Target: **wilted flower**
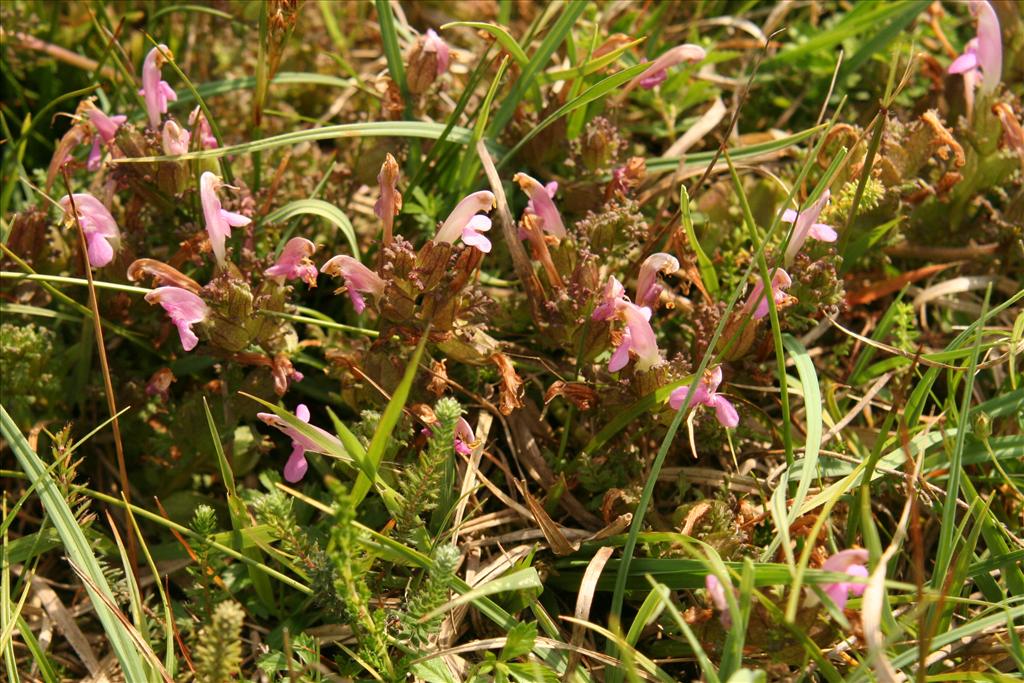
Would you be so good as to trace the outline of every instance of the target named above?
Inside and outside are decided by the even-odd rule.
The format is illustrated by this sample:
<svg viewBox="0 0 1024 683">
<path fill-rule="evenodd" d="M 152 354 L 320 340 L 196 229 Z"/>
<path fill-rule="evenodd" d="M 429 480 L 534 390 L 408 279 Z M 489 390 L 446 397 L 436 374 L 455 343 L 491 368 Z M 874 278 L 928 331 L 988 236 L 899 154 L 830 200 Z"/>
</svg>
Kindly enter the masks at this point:
<svg viewBox="0 0 1024 683">
<path fill-rule="evenodd" d="M 143 258 L 133 261 L 127 268 L 127 278 L 132 281 L 139 281 L 143 275 L 149 275 L 159 286 L 170 286 L 182 288 L 198 294 L 202 287 L 194 280 L 171 266 L 157 260 L 148 258 Z"/>
<path fill-rule="evenodd" d="M 162 144 L 165 155 L 176 155 L 187 154 L 190 140 L 190 134 L 188 130 L 184 129 L 174 121 L 169 120 L 164 123 L 162 134 Z"/>
<path fill-rule="evenodd" d="M 423 48 L 424 52 L 436 54 L 436 72 L 438 76 L 444 73 L 448 68 L 450 57 L 450 51 L 447 45 L 433 29 L 427 29 L 426 36 Z"/>
<path fill-rule="evenodd" d="M 158 396 L 164 401 L 168 401 L 170 385 L 177 380 L 170 368 L 165 367 L 156 371 L 150 378 L 146 385 L 145 392 L 147 396 Z"/>
<path fill-rule="evenodd" d="M 827 572 L 845 573 L 854 577 L 866 578 L 869 574 L 867 567 L 869 556 L 868 551 L 864 549 L 847 549 L 834 554 L 824 562 L 821 569 Z M 836 582 L 822 585 L 823 591 L 833 602 L 841 612 L 844 608 L 850 594 L 858 597 L 862 595 L 866 588 L 866 584 L 851 582 Z"/>
<path fill-rule="evenodd" d="M 397 184 L 399 176 L 399 167 L 394 157 L 388 153 L 377 177 L 380 190 L 380 196 L 374 207 L 374 212 L 383 222 L 384 245 L 388 246 L 392 242 L 393 234 L 394 217 L 400 212 L 402 205 L 402 196 L 397 189 Z"/>
<path fill-rule="evenodd" d="M 189 115 L 189 125 L 193 127 L 193 131 L 198 137 L 201 149 L 214 149 L 218 147 L 218 142 L 206 117 L 202 112 L 201 107 L 197 106 Z"/>
<path fill-rule="evenodd" d="M 311 287 L 316 287 L 317 269 L 309 257 L 316 251 L 316 245 L 306 238 L 300 237 L 294 237 L 288 241 L 274 265 L 264 271 L 265 275 L 269 277 L 279 277 L 285 279 L 302 279 Z"/>
<path fill-rule="evenodd" d="M 326 274 L 344 279 L 347 292 L 357 313 L 361 313 L 365 310 L 366 304 L 362 294 L 371 294 L 378 298 L 384 291 L 385 283 L 377 274 L 352 257 L 345 255 L 339 255 L 330 259 L 322 266 L 321 271 Z"/>
<path fill-rule="evenodd" d="M 465 418 L 459 417 L 455 425 L 454 440 L 454 447 L 457 452 L 463 455 L 470 455 L 472 451 L 472 445 L 476 439 L 471 426 Z"/>
<path fill-rule="evenodd" d="M 225 243 L 230 234 L 230 228 L 248 225 L 252 220 L 240 214 L 224 210 L 216 193 L 223 184 L 220 178 L 210 171 L 203 173 L 200 179 L 200 196 L 210 243 L 218 264 L 223 264 L 225 256 Z"/>
<path fill-rule="evenodd" d="M 706 576 L 705 584 L 708 595 L 715 609 L 719 611 L 719 618 L 721 623 L 724 628 L 730 628 L 732 624 L 728 603 L 724 588 L 718 578 L 711 573 Z"/>
<path fill-rule="evenodd" d="M 293 483 L 301 480 L 307 471 L 308 465 L 305 459 L 305 452 L 324 453 L 325 449 L 319 445 L 311 438 L 307 436 L 274 413 L 257 413 L 257 418 L 269 426 L 276 428 L 290 438 L 293 443 L 293 449 L 284 469 L 284 475 L 287 481 Z M 336 446 L 338 450 L 343 450 L 343 446 L 337 438 L 316 425 L 308 425 L 327 441 Z M 296 409 L 295 415 L 301 421 L 308 424 L 310 417 L 308 408 L 303 404 L 299 404 Z"/>
<path fill-rule="evenodd" d="M 1002 69 L 1002 46 L 1000 26 L 998 17 L 988 0 L 970 0 L 970 11 L 977 19 L 977 37 L 968 42 L 963 53 L 950 66 L 948 70 L 951 74 L 964 74 L 965 88 L 971 93 L 978 82 L 978 70 L 982 77 L 982 92 L 989 94 L 995 91 L 1000 82 Z"/>
<path fill-rule="evenodd" d="M 735 428 L 739 423 L 739 416 L 733 404 L 717 391 L 722 379 L 722 373 L 721 366 L 716 366 L 713 370 L 708 370 L 697 384 L 691 404 L 695 406 L 702 405 L 714 409 L 717 419 L 724 427 Z M 671 393 L 669 401 L 671 407 L 675 410 L 679 410 L 683 405 L 689 393 L 689 386 L 684 386 L 676 389 Z"/>
<path fill-rule="evenodd" d="M 784 211 L 781 218 L 782 222 L 795 223 L 791 239 L 785 253 L 785 266 L 792 264 L 798 252 L 809 237 L 826 242 L 834 242 L 837 238 L 837 233 L 833 227 L 816 221 L 829 201 L 830 192 L 826 189 L 819 199 L 801 212 L 790 209 Z"/>
<path fill-rule="evenodd" d="M 167 58 L 173 57 L 166 45 L 161 44 L 152 49 L 145 58 L 142 73 L 142 79 L 143 87 L 139 92 L 145 99 L 146 106 L 150 127 L 155 129 L 159 127 L 161 114 L 166 113 L 168 101 L 177 101 L 176 93 L 167 82 L 161 79 L 161 68 Z"/>
<path fill-rule="evenodd" d="M 680 267 L 678 260 L 670 254 L 660 252 L 651 255 L 642 263 L 638 278 L 636 300 L 636 305 L 654 307 L 657 303 L 664 286 L 656 280 L 659 272 L 667 275 L 678 271 Z"/>
<path fill-rule="evenodd" d="M 764 283 L 759 277 L 742 311 L 748 314 L 753 310 L 752 317 L 756 320 L 765 317 L 770 312 L 767 297 L 764 292 Z M 784 303 L 790 297 L 784 292 L 792 283 L 791 278 L 785 270 L 778 268 L 773 271 L 771 286 L 772 296 L 777 305 Z"/>
<path fill-rule="evenodd" d="M 667 70 L 683 62 L 697 62 L 703 60 L 706 55 L 705 50 L 697 45 L 689 44 L 682 44 L 663 53 L 651 63 L 649 67 L 632 80 L 627 89 L 631 89 L 637 85 L 646 89 L 652 89 L 667 79 Z"/>
<path fill-rule="evenodd" d="M 448 46 L 433 29 L 429 29 L 425 34 L 416 44 L 408 59 L 407 70 L 407 85 L 410 92 L 418 95 L 427 91 L 434 81 L 447 70 L 450 59 L 450 51 Z"/>
<path fill-rule="evenodd" d="M 95 268 L 103 267 L 111 262 L 120 239 L 120 234 L 117 224 L 108 210 L 98 199 L 87 193 L 75 193 L 70 196 L 66 195 L 59 200 L 59 204 L 69 221 L 73 221 L 72 215 L 72 200 L 79 224 L 85 235 L 89 262 Z"/>
<path fill-rule="evenodd" d="M 537 216 L 541 221 L 541 226 L 545 231 L 554 235 L 559 238 L 565 237 L 566 231 L 558 210 L 553 201 L 553 197 L 558 188 L 557 183 L 552 182 L 545 186 L 527 174 L 519 172 L 514 175 L 513 179 L 530 198 L 526 212 Z"/>
<path fill-rule="evenodd" d="M 486 253 L 490 250 L 490 242 L 478 232 L 489 230 L 491 222 L 486 216 L 477 217 L 476 214 L 481 211 L 489 211 L 494 205 L 494 194 L 489 191 L 477 191 L 462 199 L 442 225 L 433 238 L 434 243 L 452 243 L 461 238 L 465 243 L 475 247 Z"/>
<path fill-rule="evenodd" d="M 155 289 L 145 295 L 145 300 L 151 304 L 156 303 L 163 307 L 173 323 L 177 328 L 182 346 L 185 351 L 191 351 L 198 344 L 198 338 L 192 329 L 193 325 L 204 322 L 209 314 L 209 308 L 201 298 L 192 292 L 182 288 L 170 286 L 163 286 Z"/>
</svg>

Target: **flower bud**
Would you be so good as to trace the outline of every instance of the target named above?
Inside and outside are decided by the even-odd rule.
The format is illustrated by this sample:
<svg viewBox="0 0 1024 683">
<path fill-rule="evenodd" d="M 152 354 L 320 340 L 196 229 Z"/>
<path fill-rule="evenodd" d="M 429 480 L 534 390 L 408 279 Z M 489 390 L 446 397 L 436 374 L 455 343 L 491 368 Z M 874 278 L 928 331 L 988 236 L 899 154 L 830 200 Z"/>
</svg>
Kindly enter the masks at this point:
<svg viewBox="0 0 1024 683">
<path fill-rule="evenodd" d="M 410 55 L 406 67 L 407 83 L 409 91 L 413 94 L 419 95 L 427 91 L 439 75 L 443 74 L 447 70 L 449 61 L 449 48 L 439 36 L 431 28 L 417 43 Z"/>
</svg>

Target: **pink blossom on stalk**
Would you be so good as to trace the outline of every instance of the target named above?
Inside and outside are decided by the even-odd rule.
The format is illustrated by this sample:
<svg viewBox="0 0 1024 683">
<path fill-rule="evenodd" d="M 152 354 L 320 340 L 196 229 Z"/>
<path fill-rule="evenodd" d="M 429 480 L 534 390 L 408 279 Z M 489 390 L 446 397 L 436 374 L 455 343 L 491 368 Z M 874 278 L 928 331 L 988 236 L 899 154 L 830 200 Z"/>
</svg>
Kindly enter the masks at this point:
<svg viewBox="0 0 1024 683">
<path fill-rule="evenodd" d="M 274 413 L 257 413 L 257 418 L 266 424 L 277 429 L 292 439 L 293 449 L 284 469 L 284 475 L 286 480 L 293 483 L 300 481 L 306 473 L 308 466 L 305 457 L 305 452 L 326 453 L 325 448 Z M 342 444 L 336 437 L 319 427 L 309 424 L 310 414 L 306 404 L 299 404 L 296 408 L 295 414 L 298 419 L 307 424 L 325 440 L 336 446 L 338 450 L 343 450 Z"/>
<path fill-rule="evenodd" d="M 558 188 L 557 183 L 550 183 L 546 186 L 525 173 L 519 172 L 514 175 L 513 179 L 530 198 L 526 211 L 540 218 L 543 230 L 554 235 L 559 238 L 565 237 L 566 231 L 558 210 L 553 201 L 553 197 Z"/>
<path fill-rule="evenodd" d="M 667 50 L 651 63 L 649 67 L 636 77 L 632 81 L 628 87 L 630 90 L 637 85 L 646 89 L 652 89 L 667 79 L 667 70 L 683 62 L 698 62 L 704 59 L 706 55 L 705 50 L 697 45 L 689 44 L 683 44 Z"/>
<path fill-rule="evenodd" d="M 448 68 L 450 57 L 450 51 L 447 45 L 433 29 L 427 29 L 426 36 L 423 46 L 423 52 L 436 52 L 437 74 L 438 76 L 442 75 Z"/>
<path fill-rule="evenodd" d="M 294 237 L 288 241 L 274 265 L 264 271 L 265 275 L 269 277 L 279 277 L 286 280 L 293 279 L 302 279 L 311 287 L 316 287 L 317 269 L 309 257 L 316 251 L 316 245 L 306 238 L 300 237 Z"/>
<path fill-rule="evenodd" d="M 108 116 L 101 110 L 94 106 L 92 106 L 87 109 L 87 114 L 98 135 L 102 138 L 103 142 L 109 144 L 114 141 L 118 128 L 127 121 L 127 115 L 120 115 Z"/>
<path fill-rule="evenodd" d="M 827 572 L 845 573 L 853 577 L 867 578 L 869 574 L 867 567 L 869 556 L 868 551 L 864 549 L 847 549 L 834 554 L 824 562 L 821 569 Z M 833 602 L 841 612 L 844 608 L 850 594 L 858 597 L 862 595 L 867 587 L 864 583 L 848 582 L 837 582 L 822 585 L 823 591 Z"/>
<path fill-rule="evenodd" d="M 92 267 L 99 268 L 105 266 L 111 262 L 120 239 L 120 234 L 117 224 L 107 208 L 99 200 L 87 193 L 76 193 L 70 196 L 66 195 L 59 200 L 59 204 L 69 220 L 73 220 L 71 216 L 73 199 L 74 209 L 86 239 L 89 262 Z"/>
<path fill-rule="evenodd" d="M 614 276 L 610 276 L 606 284 L 602 294 L 602 298 L 594 309 L 592 315 L 592 319 L 597 320 L 608 320 L 615 316 L 619 303 L 629 301 L 625 294 L 625 288 Z"/>
<path fill-rule="evenodd" d="M 240 214 L 224 210 L 216 193 L 219 188 L 223 186 L 221 179 L 212 172 L 207 171 L 203 173 L 200 179 L 200 194 L 209 240 L 218 264 L 223 264 L 225 256 L 225 242 L 230 235 L 231 227 L 241 227 L 249 224 L 251 219 Z"/>
<path fill-rule="evenodd" d="M 194 132 L 198 137 L 200 145 L 202 149 L 214 149 L 218 147 L 218 143 L 217 139 L 213 134 L 211 127 L 206 117 L 202 112 L 201 107 L 197 106 L 190 114 L 188 121 L 189 125 L 193 127 Z"/>
<path fill-rule="evenodd" d="M 720 581 L 714 574 L 707 574 L 705 582 L 705 586 L 709 597 L 716 610 L 720 613 L 719 618 L 721 623 L 724 628 L 731 628 L 732 622 L 725 590 Z"/>
<path fill-rule="evenodd" d="M 557 181 L 551 181 L 544 186 L 544 189 L 549 197 L 553 200 L 557 192 L 559 186 Z M 539 217 L 533 199 L 529 199 L 527 204 L 524 213 Z M 518 235 L 519 239 L 527 239 L 528 235 L 521 225 L 518 230 Z M 543 219 L 541 222 L 543 228 Z"/>
<path fill-rule="evenodd" d="M 826 224 L 817 222 L 820 215 L 829 202 L 830 192 L 826 190 L 819 199 L 802 211 L 796 211 L 790 208 L 784 211 L 781 218 L 782 221 L 795 224 L 791 238 L 785 254 L 785 266 L 792 264 L 798 252 L 809 237 L 826 242 L 834 242 L 837 238 L 837 234 L 834 228 Z"/>
<path fill-rule="evenodd" d="M 702 405 L 713 409 L 720 424 L 727 428 L 735 428 L 739 423 L 739 416 L 733 404 L 717 391 L 722 379 L 722 373 L 721 366 L 717 366 L 713 369 L 707 371 L 698 383 L 691 402 L 692 406 Z M 671 407 L 675 410 L 679 410 L 683 405 L 689 393 L 689 386 L 684 386 L 676 389 L 671 393 L 669 401 Z"/>
<path fill-rule="evenodd" d="M 764 283 L 759 277 L 744 307 L 744 312 L 749 314 L 753 310 L 752 317 L 756 320 L 763 318 L 770 312 L 767 297 L 764 292 Z M 788 289 L 792 283 L 791 278 L 785 270 L 778 268 L 773 271 L 771 287 L 772 296 L 777 305 L 783 303 L 788 297 L 784 290 Z"/>
<path fill-rule="evenodd" d="M 203 300 L 192 292 L 182 288 L 170 286 L 163 286 L 155 289 L 146 294 L 144 299 L 151 304 L 158 303 L 166 311 L 172 322 L 177 328 L 182 346 L 185 351 L 191 351 L 198 344 L 198 338 L 192 329 L 193 325 L 203 322 L 209 314 L 209 309 Z"/>
<path fill-rule="evenodd" d="M 444 222 L 433 238 L 434 243 L 454 243 L 457 239 L 461 239 L 467 244 L 475 247 L 486 253 L 490 250 L 491 245 L 488 239 L 478 232 L 490 230 L 490 220 L 484 216 L 476 217 L 479 211 L 489 211 L 494 205 L 494 194 L 489 191 L 477 191 L 462 199 Z M 485 218 L 487 223 L 478 219 Z"/>
<path fill-rule="evenodd" d="M 977 19 L 977 37 L 968 42 L 963 53 L 950 65 L 948 72 L 952 74 L 960 73 L 964 75 L 966 92 L 973 94 L 973 90 L 979 81 L 978 72 L 982 75 L 982 91 L 989 94 L 995 91 L 1000 82 L 1002 69 L 1002 44 L 1000 27 L 998 17 L 990 3 L 985 0 L 970 0 L 970 11 Z"/>
<path fill-rule="evenodd" d="M 326 274 L 344 279 L 347 292 L 357 313 L 361 313 L 365 310 L 366 304 L 362 294 L 371 294 L 378 298 L 383 294 L 385 286 L 384 280 L 371 270 L 352 257 L 345 255 L 340 255 L 331 258 L 322 266 L 321 271 Z"/>
<path fill-rule="evenodd" d="M 145 99 L 150 128 L 159 128 L 161 114 L 166 113 L 168 101 L 177 101 L 176 92 L 161 77 L 161 67 L 168 57 L 173 57 L 166 45 L 160 44 L 149 52 L 144 61 L 142 72 L 143 87 L 139 92 Z"/>
<path fill-rule="evenodd" d="M 609 363 L 609 371 L 614 372 L 620 371 L 628 362 L 631 352 L 636 354 L 637 358 L 636 367 L 637 371 L 644 372 L 661 360 L 654 332 L 650 324 L 651 308 L 641 307 L 627 301 L 621 301 L 617 306 L 617 314 L 626 324 L 622 343 L 618 346 Z"/>
<path fill-rule="evenodd" d="M 162 144 L 165 154 L 171 156 L 185 154 L 188 152 L 190 137 L 189 131 L 181 127 L 175 121 L 169 120 L 164 123 L 162 131 Z"/>
<path fill-rule="evenodd" d="M 679 270 L 680 265 L 677 259 L 669 254 L 660 252 L 651 255 L 642 263 L 638 278 L 636 300 L 637 305 L 654 307 L 657 303 L 664 287 L 657 281 L 657 273 L 670 274 Z"/>
</svg>

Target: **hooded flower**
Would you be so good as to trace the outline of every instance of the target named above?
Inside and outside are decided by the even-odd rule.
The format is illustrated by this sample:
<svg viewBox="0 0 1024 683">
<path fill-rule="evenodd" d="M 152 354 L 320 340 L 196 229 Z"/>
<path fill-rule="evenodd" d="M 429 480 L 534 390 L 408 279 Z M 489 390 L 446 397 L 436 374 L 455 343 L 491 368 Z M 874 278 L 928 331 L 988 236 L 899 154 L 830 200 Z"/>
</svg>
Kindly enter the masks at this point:
<svg viewBox="0 0 1024 683">
<path fill-rule="evenodd" d="M 627 301 L 622 301 L 617 306 L 617 313 L 626 325 L 624 330 L 622 343 L 617 347 L 609 363 L 609 371 L 614 372 L 620 371 L 628 363 L 631 352 L 636 354 L 637 358 L 636 369 L 640 372 L 646 371 L 661 360 L 654 332 L 649 322 L 651 315 L 651 308 L 641 307 Z"/>
<path fill-rule="evenodd" d="M 479 191 L 471 194 L 461 200 L 439 229 L 433 239 L 434 243 L 454 243 L 457 239 L 461 239 L 467 244 L 475 247 L 486 253 L 490 250 L 491 244 L 480 232 L 489 230 L 491 226 L 490 219 L 485 216 L 476 217 L 479 211 L 489 211 L 494 205 L 494 194 L 489 191 Z"/>
<path fill-rule="evenodd" d="M 267 277 L 279 277 L 286 280 L 295 279 L 302 279 L 311 287 L 316 287 L 317 269 L 309 257 L 316 251 L 316 245 L 306 238 L 300 237 L 294 237 L 287 242 L 276 263 L 263 272 Z"/>
<path fill-rule="evenodd" d="M 436 72 L 438 76 L 442 75 L 448 68 L 450 57 L 450 51 L 447 45 L 433 29 L 427 29 L 426 36 L 423 46 L 423 52 L 435 53 L 436 57 Z"/>
<path fill-rule="evenodd" d="M 189 125 L 193 127 L 194 132 L 198 137 L 200 145 L 202 149 L 214 149 L 218 147 L 217 139 L 213 134 L 211 127 L 206 117 L 202 112 L 201 107 L 197 106 L 190 114 L 188 121 Z"/>
<path fill-rule="evenodd" d="M 230 234 L 231 227 L 241 227 L 249 224 L 252 220 L 240 214 L 224 210 L 216 193 L 223 184 L 220 178 L 210 171 L 203 173 L 200 179 L 200 196 L 210 243 L 218 264 L 223 264 L 225 256 L 225 243 Z"/>
<path fill-rule="evenodd" d="M 667 275 L 678 271 L 680 267 L 678 260 L 670 254 L 660 252 L 650 255 L 642 264 L 638 278 L 636 300 L 636 305 L 654 307 L 657 303 L 664 286 L 656 280 L 659 272 Z"/>
<path fill-rule="evenodd" d="M 663 53 L 651 63 L 649 67 L 636 77 L 631 83 L 628 89 L 631 89 L 637 85 L 646 89 L 652 89 L 667 79 L 667 70 L 683 62 L 698 62 L 704 59 L 706 55 L 705 50 L 697 45 L 689 44 L 682 44 Z"/>
<path fill-rule="evenodd" d="M 712 370 L 707 371 L 698 384 L 691 401 L 692 405 L 703 405 L 714 410 L 717 418 L 721 425 L 728 428 L 735 428 L 739 423 L 739 416 L 733 404 L 717 391 L 722 379 L 722 373 L 721 366 L 717 366 Z M 676 389 L 671 393 L 669 401 L 672 408 L 677 411 L 682 407 L 689 393 L 689 386 L 684 386 Z"/>
<path fill-rule="evenodd" d="M 169 120 L 165 122 L 162 131 L 162 145 L 165 154 L 171 156 L 185 154 L 188 152 L 190 137 L 189 131 L 181 127 L 175 121 Z"/>
<path fill-rule="evenodd" d="M 98 199 L 87 193 L 77 193 L 70 196 L 65 196 L 58 201 L 68 220 L 73 220 L 71 216 L 73 199 L 74 209 L 85 236 L 89 261 L 92 267 L 99 268 L 110 264 L 120 240 L 120 234 L 117 224 L 108 210 Z"/>
<path fill-rule="evenodd" d="M 322 266 L 321 271 L 326 274 L 344 279 L 347 292 L 357 313 L 362 313 L 366 307 L 365 300 L 362 295 L 367 293 L 379 298 L 384 291 L 385 281 L 374 272 L 352 257 L 345 255 L 339 255 L 330 259 Z"/>
<path fill-rule="evenodd" d="M 798 212 L 789 208 L 782 213 L 781 221 L 795 224 L 791 238 L 785 254 L 785 262 L 787 266 L 793 263 L 798 252 L 809 237 L 820 241 L 833 242 L 837 239 L 837 233 L 831 226 L 817 222 L 820 215 L 829 202 L 830 193 L 827 189 L 817 201 L 802 211 Z"/>
<path fill-rule="evenodd" d="M 155 129 L 159 127 L 161 114 L 166 113 L 168 101 L 177 101 L 176 92 L 161 77 L 161 68 L 167 57 L 173 57 L 166 45 L 160 44 L 149 52 L 144 61 L 142 72 L 142 80 L 143 86 L 139 93 L 145 100 L 150 127 Z"/>
<path fill-rule="evenodd" d="M 155 289 L 146 294 L 144 299 L 151 304 L 158 303 L 166 311 L 172 322 L 177 328 L 182 346 L 185 351 L 191 351 L 198 344 L 198 338 L 192 329 L 193 325 L 204 321 L 209 313 L 209 309 L 203 300 L 192 292 L 182 288 L 170 286 L 163 286 Z"/>
<path fill-rule="evenodd" d="M 847 549 L 834 554 L 824 562 L 821 569 L 827 572 L 845 573 L 853 577 L 867 578 L 869 574 L 867 567 L 869 556 L 868 551 L 864 549 Z M 844 608 L 850 594 L 859 597 L 864 593 L 866 587 L 865 583 L 843 582 L 824 584 L 822 588 L 824 592 L 833 602 L 841 612 Z"/>
<path fill-rule="evenodd" d="M 557 182 L 552 182 L 545 186 L 527 174 L 519 172 L 514 175 L 513 179 L 529 197 L 529 201 L 526 212 L 536 216 L 540 219 L 543 230 L 559 238 L 565 237 L 566 231 L 558 210 L 553 201 L 554 195 L 558 188 Z"/>
<path fill-rule="evenodd" d="M 708 595 L 715 609 L 719 611 L 719 618 L 723 627 L 727 629 L 731 627 L 732 623 L 725 590 L 718 578 L 711 573 L 706 576 L 705 584 Z"/>
<path fill-rule="evenodd" d="M 999 85 L 1002 69 L 1002 45 L 999 19 L 990 3 L 985 0 L 971 0 L 970 5 L 971 12 L 977 19 L 977 37 L 968 42 L 963 53 L 951 64 L 948 70 L 951 74 L 963 74 L 968 92 L 972 92 L 978 81 L 978 72 L 981 72 L 982 91 L 987 94 L 994 92 Z"/>
<path fill-rule="evenodd" d="M 278 416 L 272 413 L 257 413 L 257 417 L 264 423 L 277 429 L 292 439 L 293 449 L 284 469 L 284 475 L 286 480 L 292 483 L 300 481 L 306 473 L 308 466 L 305 457 L 305 452 L 324 453 L 325 449 L 312 439 Z M 314 425 L 308 425 L 327 441 L 337 446 L 337 450 L 343 450 L 343 446 L 337 438 L 321 428 Z M 296 408 L 295 414 L 298 419 L 305 423 L 309 423 L 310 415 L 307 406 L 300 403 Z"/>
<path fill-rule="evenodd" d="M 610 276 L 602 293 L 602 297 L 592 313 L 592 319 L 597 320 L 609 320 L 615 315 L 619 303 L 629 301 L 625 294 L 625 288 L 614 276 Z"/>
<path fill-rule="evenodd" d="M 454 440 L 454 447 L 457 452 L 463 455 L 470 455 L 472 451 L 472 445 L 476 439 L 471 426 L 465 418 L 459 417 L 455 425 Z"/>
<path fill-rule="evenodd" d="M 108 116 L 100 109 L 89 103 L 86 110 L 89 120 L 96 132 L 93 137 L 92 146 L 87 162 L 87 170 L 94 172 L 99 170 L 102 157 L 101 143 L 109 145 L 114 141 L 118 129 L 128 118 L 124 115 Z"/>
<path fill-rule="evenodd" d="M 743 310 L 747 315 L 753 310 L 752 317 L 757 320 L 762 318 L 769 314 L 769 304 L 764 292 L 764 284 L 760 277 L 755 284 Z M 788 296 L 784 291 L 792 284 L 792 280 L 785 270 L 778 268 L 773 271 L 771 286 L 772 297 L 778 306 L 787 300 Z"/>
</svg>

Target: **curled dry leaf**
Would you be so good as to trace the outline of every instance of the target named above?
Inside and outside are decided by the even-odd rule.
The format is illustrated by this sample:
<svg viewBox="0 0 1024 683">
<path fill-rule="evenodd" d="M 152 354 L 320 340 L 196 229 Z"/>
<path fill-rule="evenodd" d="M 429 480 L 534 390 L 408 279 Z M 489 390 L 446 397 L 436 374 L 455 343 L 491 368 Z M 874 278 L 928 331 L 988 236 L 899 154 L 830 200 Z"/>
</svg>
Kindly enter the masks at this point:
<svg viewBox="0 0 1024 683">
<path fill-rule="evenodd" d="M 517 375 L 510 359 L 504 353 L 496 352 L 489 358 L 498 368 L 501 378 L 501 383 L 499 405 L 499 411 L 504 415 L 509 415 L 515 410 L 523 406 L 522 396 L 524 392 L 522 379 Z"/>
<path fill-rule="evenodd" d="M 597 401 L 597 394 L 591 387 L 584 383 L 578 382 L 566 382 L 559 380 L 553 383 L 545 393 L 544 401 L 546 405 L 555 398 L 560 396 L 572 402 L 578 409 L 586 411 L 594 407 Z"/>
</svg>

